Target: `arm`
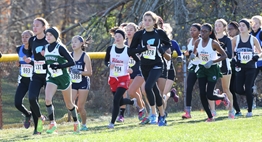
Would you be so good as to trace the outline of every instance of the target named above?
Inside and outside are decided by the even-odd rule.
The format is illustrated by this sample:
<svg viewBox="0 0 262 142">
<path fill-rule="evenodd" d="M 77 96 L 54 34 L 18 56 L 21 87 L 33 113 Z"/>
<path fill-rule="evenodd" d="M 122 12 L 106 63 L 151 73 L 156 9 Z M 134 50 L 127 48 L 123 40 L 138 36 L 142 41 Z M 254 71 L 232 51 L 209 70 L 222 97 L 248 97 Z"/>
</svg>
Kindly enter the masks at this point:
<svg viewBox="0 0 262 142">
<path fill-rule="evenodd" d="M 226 42 L 226 46 L 227 50 L 226 53 L 228 58 L 231 59 L 233 55 L 232 48 L 231 40 L 228 38 L 227 38 Z"/>
<path fill-rule="evenodd" d="M 215 50 L 221 55 L 220 58 L 219 58 L 215 60 L 213 60 L 213 63 L 215 63 L 226 59 L 227 57 L 227 55 L 225 51 L 218 43 L 219 42 L 217 42 L 213 40 L 212 42 L 212 46 L 213 50 Z"/>
<path fill-rule="evenodd" d="M 173 48 L 177 53 L 179 57 L 180 55 L 181 57 L 182 53 L 178 44 L 175 40 L 171 40 L 171 43 Z"/>
<path fill-rule="evenodd" d="M 141 40 L 141 36 L 143 31 L 139 31 L 135 33 L 133 37 L 132 41 L 130 45 L 130 54 L 142 53 L 143 52 L 147 50 L 147 48 L 145 44 L 144 46 L 146 47 L 142 47 L 142 44 L 141 46 L 137 46 L 140 44 Z"/>
<path fill-rule="evenodd" d="M 85 54 L 84 58 L 85 66 L 85 67 L 87 70 L 82 72 L 81 75 L 86 76 L 91 76 L 92 74 L 92 69 L 91 60 L 89 55 Z"/>
<path fill-rule="evenodd" d="M 110 63 L 110 53 L 112 46 L 109 46 L 106 51 L 106 53 L 104 61 L 105 66 L 109 67 Z"/>
<path fill-rule="evenodd" d="M 61 55 L 69 62 L 63 63 L 65 64 L 60 64 L 59 67 L 61 68 L 65 68 L 75 65 L 75 62 L 71 55 L 70 55 L 68 51 L 65 47 L 61 46 L 60 45 L 59 50 L 60 55 Z"/>
<path fill-rule="evenodd" d="M 172 59 L 171 54 L 171 50 L 172 49 L 168 48 L 163 55 L 164 58 L 169 61 L 170 60 Z"/>
<path fill-rule="evenodd" d="M 253 37 L 254 45 L 258 54 L 259 57 L 262 57 L 262 52 L 261 54 L 262 50 L 261 52 L 261 47 L 259 43 L 259 42 L 256 37 Z"/>
</svg>

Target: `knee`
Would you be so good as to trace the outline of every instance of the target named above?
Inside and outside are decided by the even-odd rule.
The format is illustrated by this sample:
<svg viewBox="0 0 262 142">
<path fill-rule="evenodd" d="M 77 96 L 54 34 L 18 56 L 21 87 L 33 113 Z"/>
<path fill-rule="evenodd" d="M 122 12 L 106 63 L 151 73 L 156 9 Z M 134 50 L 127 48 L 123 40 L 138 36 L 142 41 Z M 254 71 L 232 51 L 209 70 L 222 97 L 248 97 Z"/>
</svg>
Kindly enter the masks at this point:
<svg viewBox="0 0 262 142">
<path fill-rule="evenodd" d="M 71 103 L 66 103 L 66 105 L 67 109 L 72 110 L 73 107 L 74 109 L 74 105 Z M 78 107 L 75 108 L 80 109 Z"/>
<path fill-rule="evenodd" d="M 52 99 L 50 98 L 45 98 L 45 102 L 47 106 L 48 105 L 52 104 Z"/>
</svg>

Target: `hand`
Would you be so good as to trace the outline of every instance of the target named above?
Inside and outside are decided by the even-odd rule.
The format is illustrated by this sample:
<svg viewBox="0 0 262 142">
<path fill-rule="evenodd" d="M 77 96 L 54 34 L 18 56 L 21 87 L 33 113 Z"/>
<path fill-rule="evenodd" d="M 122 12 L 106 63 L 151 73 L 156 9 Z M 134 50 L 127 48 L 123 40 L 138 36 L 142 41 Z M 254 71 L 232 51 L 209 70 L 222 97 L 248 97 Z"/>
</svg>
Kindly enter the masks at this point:
<svg viewBox="0 0 262 142">
<path fill-rule="evenodd" d="M 31 62 L 31 58 L 26 56 L 23 56 L 23 60 L 27 63 L 29 64 Z"/>
<path fill-rule="evenodd" d="M 209 68 L 210 68 L 213 63 L 213 61 L 211 60 L 207 62 L 204 66 L 204 67 L 208 69 Z"/>
<path fill-rule="evenodd" d="M 76 68 L 72 68 L 71 71 L 73 74 L 81 74 L 83 72 L 81 71 Z"/>
<path fill-rule="evenodd" d="M 178 56 L 176 59 L 177 63 L 182 63 L 182 61 L 183 61 L 181 56 Z"/>
<path fill-rule="evenodd" d="M 260 56 L 256 55 L 252 57 L 252 60 L 256 62 L 258 61 L 259 57 Z"/>
<path fill-rule="evenodd" d="M 111 64 L 109 65 L 110 69 L 113 69 L 115 66 L 115 64 Z"/>
<path fill-rule="evenodd" d="M 50 68 L 52 68 L 54 70 L 60 69 L 60 65 L 58 64 L 50 64 Z"/>
<path fill-rule="evenodd" d="M 130 68 L 128 68 L 127 72 L 130 74 L 134 73 L 132 72 L 134 71 Z"/>
<path fill-rule="evenodd" d="M 190 60 L 192 60 L 196 58 L 196 55 L 193 53 L 191 53 L 189 57 Z"/>
<path fill-rule="evenodd" d="M 42 50 L 41 53 L 42 56 L 46 55 L 45 54 L 45 50 Z"/>
</svg>

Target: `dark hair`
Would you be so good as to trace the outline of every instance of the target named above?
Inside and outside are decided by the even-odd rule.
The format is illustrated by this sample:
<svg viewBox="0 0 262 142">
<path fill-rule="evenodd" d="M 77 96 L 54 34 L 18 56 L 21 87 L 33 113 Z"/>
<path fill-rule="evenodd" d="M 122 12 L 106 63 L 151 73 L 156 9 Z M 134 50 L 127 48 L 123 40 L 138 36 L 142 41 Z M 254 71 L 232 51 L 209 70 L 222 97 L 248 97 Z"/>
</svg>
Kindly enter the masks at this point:
<svg viewBox="0 0 262 142">
<path fill-rule="evenodd" d="M 90 36 L 87 37 L 85 41 L 84 38 L 82 36 L 78 35 L 75 36 L 71 39 L 76 38 L 81 42 L 83 42 L 83 45 L 81 47 L 82 51 L 85 51 L 85 47 L 86 49 L 89 45 L 89 44 L 93 42 L 92 37 Z"/>
<path fill-rule="evenodd" d="M 201 24 L 199 23 L 194 23 L 190 26 L 192 26 L 198 29 L 199 32 L 201 29 Z"/>
<path fill-rule="evenodd" d="M 208 36 L 212 39 L 218 41 L 218 40 L 214 32 L 214 30 L 211 24 L 207 23 L 205 23 L 201 26 L 204 27 L 205 26 L 206 27 L 210 30 L 208 31 L 211 31 L 211 34 Z"/>
<path fill-rule="evenodd" d="M 123 30 L 119 29 L 117 29 L 114 34 L 115 35 L 117 33 L 121 34 L 123 37 L 124 40 L 125 38 L 125 32 Z"/>
<path fill-rule="evenodd" d="M 115 31 L 119 29 L 119 27 L 114 27 L 110 29 L 109 32 L 112 36 L 114 35 Z"/>
<path fill-rule="evenodd" d="M 158 28 L 163 29 L 164 29 L 164 23 L 163 19 L 159 16 L 158 17 L 158 24 L 157 22 Z"/>
<path fill-rule="evenodd" d="M 232 21 L 227 25 L 230 25 L 234 27 L 234 28 L 238 30 L 239 25 L 236 21 Z"/>
</svg>

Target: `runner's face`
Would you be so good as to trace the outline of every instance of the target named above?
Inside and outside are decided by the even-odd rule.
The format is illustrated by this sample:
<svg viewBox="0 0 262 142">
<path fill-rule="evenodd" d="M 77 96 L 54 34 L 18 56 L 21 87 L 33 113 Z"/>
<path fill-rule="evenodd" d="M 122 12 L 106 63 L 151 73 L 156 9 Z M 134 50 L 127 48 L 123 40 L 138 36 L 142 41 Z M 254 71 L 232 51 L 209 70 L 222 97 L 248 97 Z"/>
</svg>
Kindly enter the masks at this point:
<svg viewBox="0 0 262 142">
<path fill-rule="evenodd" d="M 123 36 L 119 33 L 115 33 L 114 37 L 116 45 L 117 44 L 122 44 L 124 40 Z"/>
<path fill-rule="evenodd" d="M 44 27 L 42 22 L 38 20 L 34 20 L 33 25 L 33 31 L 35 35 L 39 35 L 39 34 L 43 33 L 43 32 L 45 29 L 45 27 Z"/>
<path fill-rule="evenodd" d="M 225 28 L 222 23 L 223 22 L 217 21 L 215 23 L 215 30 L 217 34 L 222 33 L 224 32 Z"/>
<path fill-rule="evenodd" d="M 72 43 L 70 44 L 72 44 L 72 48 L 74 51 L 80 48 L 81 48 L 82 44 L 83 46 L 83 42 L 82 42 L 77 38 L 79 37 L 75 37 L 72 39 Z"/>
<path fill-rule="evenodd" d="M 233 26 L 231 25 L 232 24 L 228 25 L 228 30 L 227 28 L 228 34 L 231 38 L 232 37 L 236 36 L 238 33 L 238 29 L 237 29 Z"/>
<path fill-rule="evenodd" d="M 261 26 L 258 19 L 253 19 L 252 22 L 252 30 L 256 32 L 257 32 L 257 31 L 260 27 Z"/>
<path fill-rule="evenodd" d="M 196 38 L 199 37 L 200 32 L 195 26 L 191 26 L 190 29 L 190 34 L 192 38 Z"/>
<path fill-rule="evenodd" d="M 127 38 L 132 39 L 135 32 L 135 27 L 131 25 L 127 25 L 129 26 L 126 26 L 125 30 L 126 32 Z"/>
<path fill-rule="evenodd" d="M 239 30 L 241 33 L 246 32 L 248 32 L 248 29 L 245 23 L 244 22 L 240 22 L 239 25 Z"/>
<path fill-rule="evenodd" d="M 211 32 L 206 26 L 202 26 L 200 32 L 201 37 L 202 39 L 206 39 L 210 37 L 208 36 L 212 33 Z"/>
<path fill-rule="evenodd" d="M 144 16 L 143 20 L 143 24 L 145 29 L 149 29 L 154 28 L 154 26 L 155 22 L 151 16 Z"/>
<path fill-rule="evenodd" d="M 29 39 L 31 36 L 28 32 L 24 32 L 23 34 L 22 32 L 22 42 L 24 45 L 28 44 Z"/>
<path fill-rule="evenodd" d="M 46 40 L 48 43 L 52 43 L 56 41 L 55 37 L 49 32 L 47 32 L 46 35 Z"/>
</svg>

